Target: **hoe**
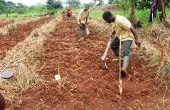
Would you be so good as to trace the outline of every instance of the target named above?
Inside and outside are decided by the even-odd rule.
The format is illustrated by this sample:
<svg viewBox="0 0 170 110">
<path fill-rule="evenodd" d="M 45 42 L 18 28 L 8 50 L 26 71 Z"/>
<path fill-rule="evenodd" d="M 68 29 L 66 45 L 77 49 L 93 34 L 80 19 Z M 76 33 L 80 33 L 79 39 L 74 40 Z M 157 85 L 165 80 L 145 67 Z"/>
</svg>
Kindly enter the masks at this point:
<svg viewBox="0 0 170 110">
<path fill-rule="evenodd" d="M 119 88 L 120 95 L 122 95 L 122 84 L 121 71 L 121 59 L 122 61 L 121 54 L 121 48 L 122 50 L 121 42 L 121 38 L 120 36 L 120 40 L 119 53 L 119 59 L 113 59 L 115 60 L 119 60 L 119 86 L 118 84 Z M 111 46 L 112 38 L 110 38 L 107 44 L 107 46 L 101 58 L 102 61 L 104 61 L 105 68 L 108 69 L 108 67 L 106 63 L 106 59 L 105 61 L 108 51 L 109 51 L 110 44 Z"/>
</svg>

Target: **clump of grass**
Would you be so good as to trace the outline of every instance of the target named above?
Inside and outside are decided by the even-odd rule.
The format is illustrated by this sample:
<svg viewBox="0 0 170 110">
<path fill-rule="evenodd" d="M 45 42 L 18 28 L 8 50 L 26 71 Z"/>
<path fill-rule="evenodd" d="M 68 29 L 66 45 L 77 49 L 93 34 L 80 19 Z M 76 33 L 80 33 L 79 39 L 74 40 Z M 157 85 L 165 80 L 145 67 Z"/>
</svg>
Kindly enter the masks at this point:
<svg viewBox="0 0 170 110">
<path fill-rule="evenodd" d="M 165 63 L 165 72 L 169 74 L 170 77 L 170 59 L 169 57 Z"/>
<path fill-rule="evenodd" d="M 143 45 L 145 49 L 145 53 L 146 53 L 148 57 L 149 55 L 149 59 L 147 59 L 149 62 L 148 66 L 152 66 L 157 64 L 158 62 L 159 64 L 160 58 L 160 54 L 158 49 L 157 49 L 152 45 L 148 42 L 145 42 L 145 41 L 141 44 Z"/>
<path fill-rule="evenodd" d="M 162 75 L 167 75 L 169 80 L 170 78 L 170 58 L 166 60 L 165 60 L 163 65 L 160 65 L 160 66 L 157 72 L 156 71 L 157 75 L 164 74 Z"/>
</svg>

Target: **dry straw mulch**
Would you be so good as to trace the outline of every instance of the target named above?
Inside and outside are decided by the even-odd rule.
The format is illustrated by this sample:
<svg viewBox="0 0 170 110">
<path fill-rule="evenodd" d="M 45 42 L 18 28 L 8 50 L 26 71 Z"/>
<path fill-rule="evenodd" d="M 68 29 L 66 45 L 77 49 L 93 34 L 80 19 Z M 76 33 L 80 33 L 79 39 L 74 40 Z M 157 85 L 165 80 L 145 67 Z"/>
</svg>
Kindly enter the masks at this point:
<svg viewBox="0 0 170 110">
<path fill-rule="evenodd" d="M 32 33 L 22 42 L 18 43 L 12 50 L 8 52 L 6 58 L 1 62 L 0 63 L 1 70 L 6 66 L 7 62 L 11 61 L 10 65 L 4 70 L 9 70 L 13 72 L 14 73 L 14 77 L 8 80 L 1 79 L 0 82 L 0 92 L 5 96 L 7 100 L 10 100 L 17 96 L 22 95 L 22 92 L 28 89 L 33 86 L 37 85 L 41 82 L 43 82 L 43 80 L 35 71 L 36 66 L 39 61 L 40 60 L 43 53 L 43 43 L 46 38 L 55 28 L 55 25 L 58 21 L 59 23 L 59 18 L 57 19 L 52 19 L 49 23 L 45 24 L 39 28 L 38 29 L 34 29 Z M 11 59 L 14 59 L 12 62 Z"/>
</svg>

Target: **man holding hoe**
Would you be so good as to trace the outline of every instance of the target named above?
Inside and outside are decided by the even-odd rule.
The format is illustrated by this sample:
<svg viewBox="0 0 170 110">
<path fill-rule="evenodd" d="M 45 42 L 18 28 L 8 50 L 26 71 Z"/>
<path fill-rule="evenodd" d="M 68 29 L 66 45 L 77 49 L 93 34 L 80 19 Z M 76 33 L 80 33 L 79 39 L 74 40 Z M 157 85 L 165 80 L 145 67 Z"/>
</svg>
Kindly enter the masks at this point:
<svg viewBox="0 0 170 110">
<path fill-rule="evenodd" d="M 109 11 L 105 11 L 103 14 L 103 18 L 107 23 L 111 23 L 112 24 L 113 32 L 111 33 L 111 37 L 115 36 L 114 37 L 114 38 L 111 44 L 111 47 L 116 57 L 119 58 L 119 47 L 121 43 L 123 46 L 123 57 L 124 55 L 123 62 L 123 67 L 121 69 L 121 77 L 123 78 L 127 76 L 127 70 L 130 60 L 130 48 L 132 44 L 133 39 L 135 38 L 135 42 L 138 47 L 140 47 L 141 43 L 139 39 L 138 35 L 135 29 L 132 25 L 128 19 L 122 16 L 116 15 L 117 16 L 111 15 L 113 14 Z M 120 44 L 120 40 L 121 38 L 121 42 Z"/>
<path fill-rule="evenodd" d="M 88 23 L 89 12 L 88 9 L 89 11 L 89 6 L 86 5 L 84 9 L 80 11 L 80 12 L 77 18 L 77 21 L 80 28 L 80 37 L 81 39 L 79 40 L 84 40 L 84 37 L 90 33 L 88 29 L 88 27 L 87 23 Z"/>
</svg>

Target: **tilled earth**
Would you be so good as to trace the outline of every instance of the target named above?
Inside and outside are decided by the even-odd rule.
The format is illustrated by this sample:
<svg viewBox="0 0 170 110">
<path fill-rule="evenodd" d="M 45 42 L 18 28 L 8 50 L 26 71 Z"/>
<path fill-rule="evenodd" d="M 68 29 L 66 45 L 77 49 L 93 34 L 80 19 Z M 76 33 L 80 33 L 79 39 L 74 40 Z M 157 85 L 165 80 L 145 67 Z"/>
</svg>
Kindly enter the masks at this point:
<svg viewBox="0 0 170 110">
<path fill-rule="evenodd" d="M 25 39 L 25 37 L 29 35 L 32 30 L 36 28 L 41 26 L 43 24 L 51 20 L 53 18 L 49 17 L 45 17 L 47 18 L 41 18 L 41 19 L 37 21 L 33 21 L 26 24 L 20 25 L 16 27 L 11 29 L 9 34 L 5 35 L 0 35 L 0 59 L 3 59 L 5 56 L 5 51 L 12 49 L 17 43 Z"/>
<path fill-rule="evenodd" d="M 76 18 L 69 18 L 71 19 L 64 18 L 62 22 L 56 25 L 56 28 L 52 35 L 48 37 L 44 44 L 45 53 L 41 61 L 41 64 L 37 66 L 37 70 L 41 69 L 38 73 L 43 77 L 45 81 L 37 87 L 32 88 L 24 93 L 20 100 L 17 101 L 12 105 L 15 110 L 23 109 L 22 110 L 85 110 L 134 110 L 142 109 L 143 110 L 166 110 L 170 109 L 170 93 L 168 84 L 166 84 L 164 78 L 153 77 L 152 72 L 157 67 L 146 67 L 147 62 L 143 59 L 138 57 L 137 53 L 131 56 L 131 63 L 129 67 L 129 73 L 131 77 L 123 79 L 123 95 L 119 97 L 118 78 L 118 72 L 119 68 L 118 63 L 112 60 L 114 57 L 110 49 L 108 57 L 109 59 L 107 63 L 109 68 L 108 70 L 102 70 L 103 63 L 100 59 L 105 48 L 107 42 L 107 38 L 103 37 L 105 33 L 100 33 L 99 31 L 95 30 L 94 26 L 90 28 L 91 33 L 86 37 L 85 41 L 79 41 L 78 27 L 76 24 Z M 58 67 L 62 79 L 60 81 L 56 81 L 54 77 L 58 72 Z"/>
<path fill-rule="evenodd" d="M 0 28 L 2 28 L 7 25 L 14 22 L 14 20 L 8 20 L 10 21 L 0 23 Z"/>
</svg>

